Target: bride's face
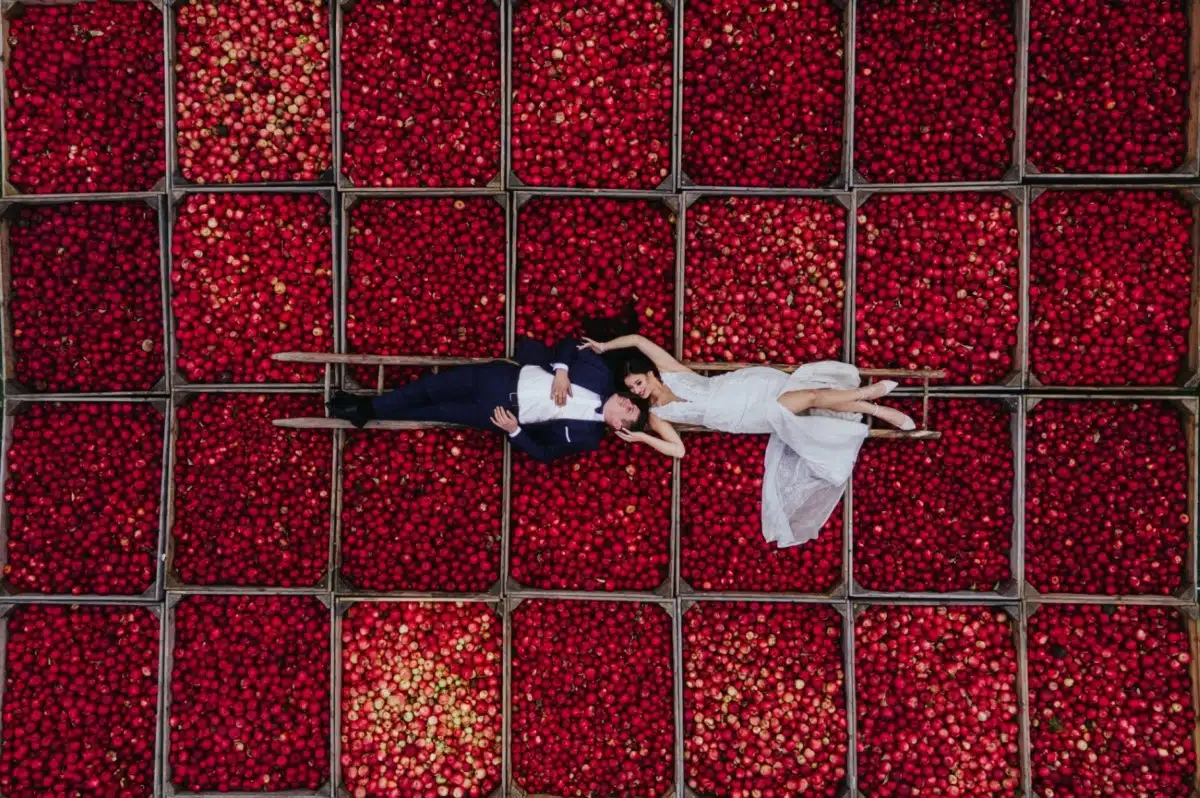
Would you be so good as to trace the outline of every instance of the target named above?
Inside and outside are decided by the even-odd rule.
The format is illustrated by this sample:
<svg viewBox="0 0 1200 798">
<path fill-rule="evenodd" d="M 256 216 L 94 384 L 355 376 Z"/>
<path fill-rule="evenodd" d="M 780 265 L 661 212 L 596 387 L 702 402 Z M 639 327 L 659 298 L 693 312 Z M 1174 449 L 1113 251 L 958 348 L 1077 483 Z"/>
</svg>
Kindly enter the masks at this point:
<svg viewBox="0 0 1200 798">
<path fill-rule="evenodd" d="M 648 373 L 644 374 L 633 373 L 625 376 L 624 384 L 632 393 L 641 398 L 646 399 L 650 398 L 658 386 L 659 382 L 652 374 Z"/>
</svg>

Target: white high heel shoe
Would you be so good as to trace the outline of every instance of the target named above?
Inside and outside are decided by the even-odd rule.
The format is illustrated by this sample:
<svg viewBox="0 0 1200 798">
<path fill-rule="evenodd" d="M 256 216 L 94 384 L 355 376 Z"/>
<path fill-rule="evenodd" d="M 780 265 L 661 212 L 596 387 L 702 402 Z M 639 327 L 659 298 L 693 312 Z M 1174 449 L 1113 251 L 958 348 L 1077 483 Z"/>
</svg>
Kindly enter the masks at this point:
<svg viewBox="0 0 1200 798">
<path fill-rule="evenodd" d="M 902 431 L 912 431 L 916 429 L 915 421 L 911 417 L 904 413 L 893 408 L 882 406 L 876 406 L 875 411 L 870 414 L 874 417 L 897 428 Z"/>
<path fill-rule="evenodd" d="M 897 381 L 887 380 L 882 380 L 860 389 L 858 395 L 862 400 L 869 401 L 875 401 L 891 393 L 898 385 Z"/>
</svg>

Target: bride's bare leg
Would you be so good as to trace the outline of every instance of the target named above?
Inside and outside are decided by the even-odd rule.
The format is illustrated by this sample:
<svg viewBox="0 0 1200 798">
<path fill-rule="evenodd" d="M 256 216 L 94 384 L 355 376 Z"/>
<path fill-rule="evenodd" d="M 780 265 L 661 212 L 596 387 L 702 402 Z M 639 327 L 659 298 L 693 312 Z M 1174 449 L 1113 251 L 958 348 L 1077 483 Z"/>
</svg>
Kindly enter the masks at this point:
<svg viewBox="0 0 1200 798">
<path fill-rule="evenodd" d="M 839 412 L 861 413 L 865 415 L 870 415 L 898 428 L 903 431 L 910 431 L 916 428 L 914 420 L 906 414 L 896 409 L 864 401 L 855 401 L 836 407 L 826 408 Z"/>
<path fill-rule="evenodd" d="M 838 406 L 857 401 L 868 401 L 880 398 L 889 393 L 896 387 L 897 383 L 893 381 L 882 381 L 872 385 L 857 389 L 846 390 L 825 388 L 791 391 L 781 394 L 777 399 L 782 405 L 794 414 L 798 414 L 814 408 L 825 409 L 837 409 Z"/>
</svg>

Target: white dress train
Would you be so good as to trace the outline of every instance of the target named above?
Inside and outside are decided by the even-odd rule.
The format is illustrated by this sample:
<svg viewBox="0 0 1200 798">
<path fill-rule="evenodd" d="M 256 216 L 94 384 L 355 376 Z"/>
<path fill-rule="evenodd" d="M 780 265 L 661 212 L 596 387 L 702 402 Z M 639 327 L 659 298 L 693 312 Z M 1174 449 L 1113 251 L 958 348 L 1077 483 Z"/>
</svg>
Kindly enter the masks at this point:
<svg viewBox="0 0 1200 798">
<path fill-rule="evenodd" d="M 720 432 L 770 435 L 765 457 L 762 505 L 762 529 L 765 539 L 786 548 L 815 539 L 842 496 L 868 429 L 858 414 L 816 409 L 797 416 L 775 401 L 780 394 L 790 391 L 823 388 L 856 389 L 861 381 L 856 366 L 835 361 L 821 361 L 801 366 L 790 375 L 770 367 L 749 367 L 712 377 L 686 372 L 664 372 L 663 381 L 682 401 L 657 407 L 652 411 L 662 419 L 675 423 L 696 425 Z"/>
</svg>

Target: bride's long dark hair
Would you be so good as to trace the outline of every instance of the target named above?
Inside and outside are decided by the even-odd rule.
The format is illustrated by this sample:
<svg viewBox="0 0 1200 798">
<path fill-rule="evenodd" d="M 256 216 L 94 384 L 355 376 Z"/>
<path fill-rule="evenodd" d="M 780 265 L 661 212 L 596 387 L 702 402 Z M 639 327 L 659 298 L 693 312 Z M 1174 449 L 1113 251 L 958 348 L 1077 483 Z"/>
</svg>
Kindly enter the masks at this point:
<svg viewBox="0 0 1200 798">
<path fill-rule="evenodd" d="M 613 316 L 583 319 L 581 325 L 585 336 L 599 342 L 605 342 L 621 336 L 638 334 L 640 330 L 640 321 L 634 303 L 629 301 L 617 315 Z M 654 374 L 656 378 L 660 377 L 657 369 L 650 360 L 635 349 L 629 348 L 605 352 L 601 357 L 612 373 L 620 380 L 631 374 Z"/>
</svg>

